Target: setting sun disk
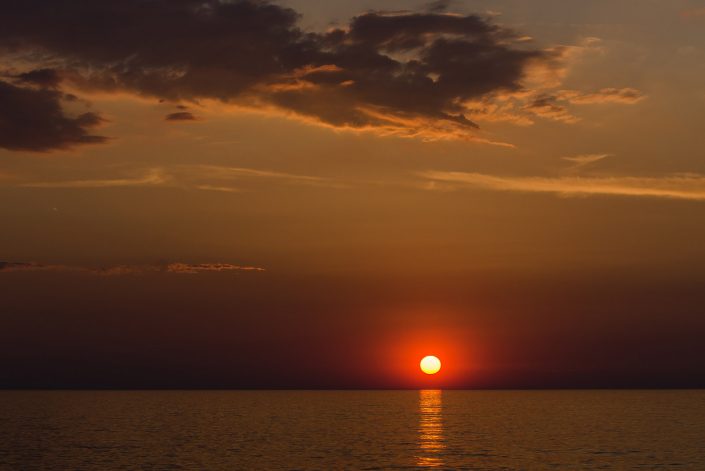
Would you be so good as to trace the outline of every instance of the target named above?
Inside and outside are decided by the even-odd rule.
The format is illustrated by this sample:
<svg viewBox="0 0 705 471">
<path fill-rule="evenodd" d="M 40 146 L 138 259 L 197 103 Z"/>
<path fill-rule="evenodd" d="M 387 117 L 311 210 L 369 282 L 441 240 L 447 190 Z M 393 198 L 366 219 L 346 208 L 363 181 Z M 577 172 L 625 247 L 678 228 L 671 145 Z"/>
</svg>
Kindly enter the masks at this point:
<svg viewBox="0 0 705 471">
<path fill-rule="evenodd" d="M 423 358 L 420 363 L 420 367 L 423 372 L 429 375 L 435 374 L 439 371 L 441 367 L 441 362 L 436 356 L 430 355 Z"/>
</svg>

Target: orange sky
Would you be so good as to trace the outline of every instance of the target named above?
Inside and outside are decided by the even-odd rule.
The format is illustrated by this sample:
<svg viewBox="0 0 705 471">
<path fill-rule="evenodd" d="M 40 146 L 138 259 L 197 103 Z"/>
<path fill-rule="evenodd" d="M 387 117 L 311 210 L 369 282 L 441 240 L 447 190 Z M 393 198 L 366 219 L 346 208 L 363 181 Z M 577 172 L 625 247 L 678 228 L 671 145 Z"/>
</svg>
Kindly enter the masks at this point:
<svg viewBox="0 0 705 471">
<path fill-rule="evenodd" d="M 703 385 L 703 265 L 705 261 L 705 170 L 702 129 L 705 101 L 705 20 L 702 0 L 639 2 L 635 0 L 577 2 L 500 0 L 469 0 L 429 5 L 405 1 L 256 3 L 245 0 L 154 4 L 146 14 L 138 1 L 62 3 L 51 13 L 45 0 L 33 0 L 9 10 L 0 21 L 0 293 L 5 305 L 1 313 L 0 386 L 472 387 Z M 425 354 L 438 354 L 445 367 L 437 377 L 424 377 L 417 362 Z"/>
</svg>

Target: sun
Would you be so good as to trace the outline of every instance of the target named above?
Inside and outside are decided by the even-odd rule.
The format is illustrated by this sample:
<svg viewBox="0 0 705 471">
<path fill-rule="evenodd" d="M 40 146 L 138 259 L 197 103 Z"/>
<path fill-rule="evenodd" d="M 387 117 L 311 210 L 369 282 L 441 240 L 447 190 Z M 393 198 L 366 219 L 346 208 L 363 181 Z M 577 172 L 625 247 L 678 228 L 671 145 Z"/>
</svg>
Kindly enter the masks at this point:
<svg viewBox="0 0 705 471">
<path fill-rule="evenodd" d="M 430 355 L 424 357 L 420 362 L 420 367 L 423 372 L 429 375 L 436 374 L 441 368 L 441 362 L 436 356 Z"/>
</svg>

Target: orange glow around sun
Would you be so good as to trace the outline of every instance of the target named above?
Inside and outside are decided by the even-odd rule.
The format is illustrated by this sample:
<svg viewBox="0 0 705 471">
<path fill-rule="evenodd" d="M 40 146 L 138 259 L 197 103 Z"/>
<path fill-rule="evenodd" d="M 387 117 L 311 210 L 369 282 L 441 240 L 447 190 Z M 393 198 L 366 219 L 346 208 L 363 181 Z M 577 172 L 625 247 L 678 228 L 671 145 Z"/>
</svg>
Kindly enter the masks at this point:
<svg viewBox="0 0 705 471">
<path fill-rule="evenodd" d="M 408 307 L 384 313 L 391 316 L 397 315 L 406 320 L 411 319 L 414 325 L 407 326 L 401 331 L 380 336 L 378 340 L 379 350 L 375 355 L 381 358 L 379 373 L 380 381 L 387 385 L 392 385 L 396 388 L 423 389 L 434 388 L 460 389 L 471 387 L 478 379 L 483 367 L 480 363 L 481 353 L 480 347 L 482 343 L 476 332 L 466 329 L 461 330 L 451 326 L 444 325 L 428 327 L 428 317 L 444 315 L 452 316 L 456 313 L 437 306 L 415 308 Z M 430 360 L 422 360 L 427 357 L 435 357 L 436 368 L 425 369 L 423 365 Z"/>
<path fill-rule="evenodd" d="M 438 357 L 431 355 L 424 357 L 420 362 L 420 367 L 423 372 L 429 375 L 436 374 L 441 368 L 441 363 Z"/>
</svg>

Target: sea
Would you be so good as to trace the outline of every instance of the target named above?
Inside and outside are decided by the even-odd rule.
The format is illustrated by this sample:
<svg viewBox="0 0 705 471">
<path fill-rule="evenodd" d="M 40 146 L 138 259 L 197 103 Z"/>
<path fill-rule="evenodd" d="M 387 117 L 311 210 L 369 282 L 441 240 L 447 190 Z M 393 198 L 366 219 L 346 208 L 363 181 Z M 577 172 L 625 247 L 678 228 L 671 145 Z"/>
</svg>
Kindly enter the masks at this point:
<svg viewBox="0 0 705 471">
<path fill-rule="evenodd" d="M 425 469 L 493 470 L 601 470 L 682 469 L 705 470 L 705 391 L 632 390 L 500 391 L 419 390 L 382 391 L 0 391 L 0 470 L 9 470 L 342 470 Z"/>
</svg>

